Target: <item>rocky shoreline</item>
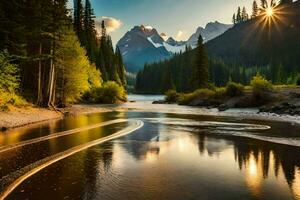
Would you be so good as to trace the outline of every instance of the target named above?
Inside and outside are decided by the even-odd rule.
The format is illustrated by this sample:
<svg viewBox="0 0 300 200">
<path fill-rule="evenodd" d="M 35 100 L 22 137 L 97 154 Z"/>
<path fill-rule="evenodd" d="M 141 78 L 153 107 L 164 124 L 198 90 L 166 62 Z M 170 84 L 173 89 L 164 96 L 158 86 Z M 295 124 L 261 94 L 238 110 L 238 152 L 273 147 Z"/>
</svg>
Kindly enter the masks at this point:
<svg viewBox="0 0 300 200">
<path fill-rule="evenodd" d="M 225 111 L 232 108 L 259 108 L 259 113 L 272 113 L 280 115 L 300 116 L 300 88 L 295 89 L 286 89 L 271 91 L 273 92 L 264 95 L 270 99 L 265 102 L 258 102 L 256 98 L 255 100 L 251 92 L 247 92 L 243 95 L 237 97 L 225 98 L 206 99 L 201 96 L 197 97 L 187 104 L 187 106 L 201 107 L 210 109 L 211 108 L 217 108 L 220 112 Z M 162 100 L 158 101 L 154 101 L 153 104 L 178 104 L 178 101 L 171 101 Z"/>
</svg>

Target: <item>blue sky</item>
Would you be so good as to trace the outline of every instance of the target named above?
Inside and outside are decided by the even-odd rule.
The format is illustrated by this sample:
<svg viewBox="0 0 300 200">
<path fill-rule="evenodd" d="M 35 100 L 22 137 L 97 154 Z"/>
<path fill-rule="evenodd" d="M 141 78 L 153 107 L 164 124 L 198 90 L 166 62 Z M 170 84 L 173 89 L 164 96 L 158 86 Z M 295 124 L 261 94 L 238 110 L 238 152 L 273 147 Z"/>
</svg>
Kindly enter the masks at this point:
<svg viewBox="0 0 300 200">
<path fill-rule="evenodd" d="M 186 40 L 190 35 L 196 31 L 197 27 L 202 26 L 209 22 L 216 21 L 216 20 L 223 23 L 231 23 L 233 12 L 235 12 L 238 6 L 245 6 L 250 14 L 251 8 L 252 0 L 91 0 L 92 5 L 96 16 L 100 18 L 104 16 L 112 20 L 110 34 L 112 37 L 114 44 L 129 30 L 136 25 L 142 25 L 140 24 L 151 26 L 157 29 L 159 33 L 163 32 L 179 40 Z"/>
</svg>

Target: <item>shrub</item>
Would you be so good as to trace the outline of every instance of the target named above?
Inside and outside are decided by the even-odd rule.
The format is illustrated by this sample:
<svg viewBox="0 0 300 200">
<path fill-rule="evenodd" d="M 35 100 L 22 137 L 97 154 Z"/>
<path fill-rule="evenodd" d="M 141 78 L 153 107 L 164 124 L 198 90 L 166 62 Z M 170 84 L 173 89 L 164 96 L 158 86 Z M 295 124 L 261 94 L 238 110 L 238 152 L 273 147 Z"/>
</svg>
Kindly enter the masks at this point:
<svg viewBox="0 0 300 200">
<path fill-rule="evenodd" d="M 199 97 L 203 99 L 209 99 L 213 97 L 214 97 L 215 93 L 213 90 L 207 89 L 199 89 L 194 92 L 195 97 Z"/>
<path fill-rule="evenodd" d="M 9 106 L 18 106 L 16 107 L 23 106 L 27 106 L 28 104 L 23 98 L 13 93 L 9 93 L 2 90 L 0 90 L 0 110 L 7 110 L 11 107 Z"/>
<path fill-rule="evenodd" d="M 191 93 L 185 94 L 184 93 L 180 95 L 178 101 L 179 105 L 187 105 L 195 98 L 194 93 Z"/>
<path fill-rule="evenodd" d="M 18 71 L 19 73 L 17 66 L 13 64 L 11 64 L 9 56 L 7 52 L 0 52 L 0 88 L 2 91 L 3 92 L 14 93 L 19 87 L 19 76 Z"/>
<path fill-rule="evenodd" d="M 23 106 L 27 105 L 27 102 L 21 97 L 16 94 L 16 92 L 19 87 L 19 80 L 18 67 L 15 65 L 11 63 L 10 57 L 8 53 L 6 52 L 0 52 L 0 109 L 3 110 L 8 110 L 11 105 L 14 106 Z"/>
<path fill-rule="evenodd" d="M 206 100 L 214 98 L 215 94 L 215 91 L 208 89 L 198 89 L 192 93 L 184 94 L 180 95 L 179 100 L 179 104 L 182 105 L 186 105 L 190 103 L 196 98 L 200 98 L 204 100 Z"/>
<path fill-rule="evenodd" d="M 264 103 L 271 100 L 271 93 L 273 89 L 273 86 L 271 82 L 270 82 L 260 75 L 255 75 L 251 81 L 251 84 L 253 92 L 254 99 L 258 101 L 258 103 Z"/>
<path fill-rule="evenodd" d="M 90 91 L 83 96 L 83 100 L 92 103 L 107 103 L 111 104 L 112 103 L 116 103 L 120 101 L 126 101 L 127 99 L 125 89 L 121 86 L 116 83 L 117 82 L 110 81 L 105 83 L 104 83 L 102 87 L 95 88 Z"/>
<path fill-rule="evenodd" d="M 166 95 L 165 100 L 165 101 L 170 102 L 177 102 L 179 97 L 179 95 L 176 90 L 168 90 L 165 95 Z"/>
<path fill-rule="evenodd" d="M 226 89 L 225 94 L 230 97 L 234 97 L 243 95 L 244 93 L 244 86 L 242 84 L 231 82 L 229 82 L 226 87 Z"/>
<path fill-rule="evenodd" d="M 226 88 L 224 87 L 219 87 L 221 88 L 216 88 L 215 91 L 215 98 L 219 98 L 217 99 L 221 98 L 225 98 L 224 97 L 226 93 Z"/>
<path fill-rule="evenodd" d="M 257 75 L 253 77 L 251 81 L 251 85 L 254 93 L 256 92 L 260 92 L 271 91 L 273 88 L 273 86 L 271 82 L 270 82 L 260 75 Z"/>
</svg>

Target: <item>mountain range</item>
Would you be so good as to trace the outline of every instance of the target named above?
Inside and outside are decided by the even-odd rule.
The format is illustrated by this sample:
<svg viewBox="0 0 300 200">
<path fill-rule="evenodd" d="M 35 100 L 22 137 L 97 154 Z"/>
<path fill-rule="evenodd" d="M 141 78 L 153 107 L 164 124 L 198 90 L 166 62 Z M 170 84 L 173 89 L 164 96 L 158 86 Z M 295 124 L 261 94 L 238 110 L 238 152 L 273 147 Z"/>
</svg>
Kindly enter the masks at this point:
<svg viewBox="0 0 300 200">
<path fill-rule="evenodd" d="M 207 42 L 222 34 L 227 30 L 232 27 L 232 25 L 228 25 L 217 22 L 209 23 L 204 27 L 206 28 L 199 27 L 195 33 L 186 41 L 177 41 L 171 37 L 167 38 L 165 33 L 159 33 L 155 28 L 149 27 L 143 25 L 139 26 L 136 26 L 129 31 L 119 40 L 117 44 L 122 54 L 125 64 L 127 71 L 132 72 L 136 72 L 143 68 L 146 63 L 151 63 L 163 60 L 170 58 L 173 54 L 185 51 L 186 46 L 190 46 L 195 49 L 199 35 L 200 34 L 204 38 L 204 42 Z"/>
</svg>

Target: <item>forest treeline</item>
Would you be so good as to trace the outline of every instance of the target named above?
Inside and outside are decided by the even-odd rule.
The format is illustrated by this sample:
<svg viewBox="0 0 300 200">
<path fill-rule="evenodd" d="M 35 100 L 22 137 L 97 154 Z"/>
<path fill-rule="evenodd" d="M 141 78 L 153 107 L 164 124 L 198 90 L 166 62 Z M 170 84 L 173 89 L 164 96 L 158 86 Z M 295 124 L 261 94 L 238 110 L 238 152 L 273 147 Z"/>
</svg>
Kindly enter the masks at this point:
<svg viewBox="0 0 300 200">
<path fill-rule="evenodd" d="M 299 19 L 295 10 L 299 8 L 299 2 L 293 2 L 289 0 L 277 2 L 272 1 L 275 16 L 266 17 L 266 7 L 266 1 L 262 1 L 260 6 L 254 1 L 253 12 L 251 16 L 244 11 L 244 15 L 240 8 L 237 15 L 239 20 L 235 22 L 235 26 L 219 37 L 193 50 L 187 47 L 185 52 L 174 55 L 171 59 L 152 64 L 146 64 L 143 70 L 138 73 L 136 81 L 136 91 L 139 93 L 164 93 L 171 89 L 175 89 L 179 92 L 190 92 L 195 90 L 195 87 L 202 88 L 197 86 L 193 81 L 195 74 L 195 69 L 200 69 L 201 73 L 196 76 L 203 81 L 203 74 L 208 74 L 207 85 L 225 86 L 229 82 L 233 81 L 245 85 L 249 85 L 253 76 L 260 74 L 275 84 L 295 84 L 299 78 L 300 67 L 299 52 L 300 54 L 299 36 Z M 264 20 L 272 20 L 269 25 L 264 23 L 257 23 Z M 275 20 L 280 17 L 284 22 Z M 199 51 L 204 51 L 204 53 L 199 53 Z M 202 59 L 202 64 L 198 62 Z M 288 24 L 294 24 L 290 27 Z M 281 12 L 276 13 L 279 9 Z M 254 31 L 259 28 L 260 30 Z M 289 13 L 288 15 L 283 13 Z"/>
<path fill-rule="evenodd" d="M 119 92 L 124 100 L 126 83 L 125 74 L 125 70 L 122 57 L 118 48 L 114 51 L 111 39 L 107 33 L 104 20 L 101 25 L 102 33 L 98 34 L 96 30 L 95 17 L 91 5 L 90 0 L 74 0 L 74 10 L 73 12 L 67 8 L 67 0 L 30 0 L 26 1 L 20 0 L 0 1 L 0 98 L 0 104 L 11 103 L 13 104 L 23 98 L 17 95 L 23 96 L 28 101 L 34 103 L 39 106 L 48 107 L 64 106 L 82 100 L 82 96 L 91 96 L 86 93 L 104 88 L 107 90 L 111 89 Z M 92 99 L 98 99 L 101 97 L 96 97 Z"/>
</svg>

